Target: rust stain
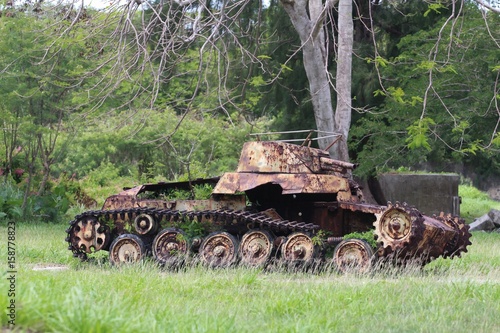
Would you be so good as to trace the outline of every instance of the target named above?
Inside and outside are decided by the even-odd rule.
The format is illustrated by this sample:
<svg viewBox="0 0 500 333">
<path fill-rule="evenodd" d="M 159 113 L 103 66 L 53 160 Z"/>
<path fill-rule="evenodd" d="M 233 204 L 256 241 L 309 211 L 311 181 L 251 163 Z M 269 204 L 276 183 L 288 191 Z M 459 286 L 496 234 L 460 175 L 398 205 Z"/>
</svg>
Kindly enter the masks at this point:
<svg viewBox="0 0 500 333">
<path fill-rule="evenodd" d="M 342 191 L 350 192 L 348 180 L 344 178 L 333 175 L 315 174 L 268 174 L 246 173 L 227 173 L 223 175 L 213 191 L 214 194 L 233 194 L 250 190 L 264 184 L 273 183 L 281 186 L 284 194 L 313 193 L 336 193 Z"/>
<path fill-rule="evenodd" d="M 437 257 L 453 257 L 467 251 L 470 237 L 469 228 L 462 219 L 443 214 L 431 217 L 424 215 L 415 208 L 403 203 L 389 203 L 385 206 L 365 203 L 361 187 L 347 176 L 357 165 L 331 159 L 326 151 L 308 147 L 273 141 L 267 142 L 249 142 L 244 145 L 236 172 L 225 173 L 222 177 L 193 180 L 189 182 L 145 184 L 125 190 L 106 199 L 101 212 L 93 211 L 79 215 L 67 230 L 69 247 L 75 256 L 85 258 L 86 254 L 102 249 L 112 251 L 116 237 L 125 233 L 131 234 L 128 239 L 148 243 L 154 242 L 162 227 L 161 221 L 176 222 L 178 218 L 191 219 L 195 216 L 224 230 L 209 242 L 210 234 L 199 235 L 191 242 L 200 253 L 206 256 L 207 263 L 230 264 L 236 261 L 237 239 L 242 240 L 244 257 L 251 264 L 259 264 L 280 248 L 281 258 L 292 261 L 316 258 L 317 251 L 313 235 L 324 231 L 331 235 L 324 244 L 337 244 L 334 250 L 334 261 L 340 270 L 355 265 L 368 270 L 372 260 L 372 250 L 366 242 L 359 240 L 341 240 L 346 235 L 353 232 L 373 231 L 378 246 L 373 249 L 379 256 L 402 260 L 419 258 L 424 264 Z M 209 199 L 203 200 L 171 200 L 166 194 L 173 189 L 190 191 L 197 184 L 215 186 Z M 177 245 L 171 242 L 164 252 Z M 152 214 L 145 208 L 156 208 Z M 190 212 L 206 212 L 194 215 Z M 155 248 L 162 249 L 161 244 Z"/>
</svg>

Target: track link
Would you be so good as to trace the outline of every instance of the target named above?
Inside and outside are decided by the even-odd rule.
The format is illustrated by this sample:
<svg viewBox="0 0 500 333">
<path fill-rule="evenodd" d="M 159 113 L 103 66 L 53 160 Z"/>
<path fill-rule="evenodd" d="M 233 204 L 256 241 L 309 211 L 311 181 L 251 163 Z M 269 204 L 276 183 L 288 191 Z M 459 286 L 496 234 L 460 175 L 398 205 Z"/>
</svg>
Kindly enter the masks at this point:
<svg viewBox="0 0 500 333">
<path fill-rule="evenodd" d="M 289 233 L 299 231 L 304 232 L 313 233 L 321 227 L 312 223 L 276 219 L 268 216 L 263 213 L 246 211 L 228 210 L 186 211 L 181 211 L 165 209 L 149 208 L 133 208 L 129 209 L 105 210 L 88 211 L 78 215 L 69 223 L 69 227 L 66 231 L 67 235 L 68 249 L 72 252 L 74 257 L 81 259 L 82 261 L 87 259 L 87 254 L 94 252 L 95 248 L 93 249 L 82 244 L 82 237 L 79 222 L 84 221 L 92 221 L 93 226 L 99 226 L 101 233 L 105 233 L 107 238 L 103 243 L 101 248 L 97 249 L 107 250 L 111 241 L 119 235 L 128 232 L 127 228 L 136 217 L 142 214 L 147 214 L 153 217 L 156 222 L 160 224 L 170 223 L 174 225 L 187 220 L 199 222 L 207 222 L 217 227 L 228 228 L 235 225 L 245 225 L 251 228 L 258 228 L 271 230 L 283 233 Z M 89 238 L 94 237 L 98 230 L 93 230 L 94 232 Z"/>
</svg>

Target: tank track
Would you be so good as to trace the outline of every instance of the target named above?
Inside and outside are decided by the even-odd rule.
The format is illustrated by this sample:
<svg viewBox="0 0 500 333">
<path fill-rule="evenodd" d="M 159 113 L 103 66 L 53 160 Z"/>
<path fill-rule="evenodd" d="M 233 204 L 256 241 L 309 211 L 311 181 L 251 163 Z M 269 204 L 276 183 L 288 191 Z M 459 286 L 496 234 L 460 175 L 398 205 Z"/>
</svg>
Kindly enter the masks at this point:
<svg viewBox="0 0 500 333">
<path fill-rule="evenodd" d="M 317 224 L 284 220 L 272 218 L 263 213 L 259 212 L 228 210 L 186 211 L 181 211 L 165 209 L 149 208 L 132 208 L 130 209 L 106 210 L 98 210 L 85 212 L 76 216 L 73 220 L 69 222 L 69 227 L 66 231 L 67 235 L 68 249 L 72 252 L 74 257 L 81 259 L 82 261 L 87 260 L 87 250 L 80 248 L 76 245 L 79 239 L 75 239 L 74 231 L 80 220 L 87 219 L 91 219 L 96 222 L 104 220 L 107 221 L 106 225 L 118 225 L 119 220 L 123 221 L 128 220 L 132 221 L 141 214 L 147 214 L 153 217 L 157 223 L 174 223 L 184 221 L 188 219 L 192 221 L 195 219 L 199 222 L 209 222 L 215 226 L 224 227 L 229 227 L 235 224 L 242 224 L 247 225 L 251 228 L 266 228 L 278 232 L 292 232 L 297 231 L 313 233 L 320 228 Z M 108 239 L 102 249 L 106 250 L 110 243 Z"/>
<path fill-rule="evenodd" d="M 461 254 L 468 252 L 467 247 L 472 244 L 470 238 L 472 237 L 470 231 L 469 233 L 470 226 L 464 222 L 465 220 L 456 216 L 452 216 L 451 214 L 442 214 L 438 216 L 434 215 L 432 217 L 438 220 L 452 228 L 456 230 L 456 235 L 454 240 L 448 247 L 443 255 L 444 258 L 448 258 L 461 257 Z"/>
</svg>

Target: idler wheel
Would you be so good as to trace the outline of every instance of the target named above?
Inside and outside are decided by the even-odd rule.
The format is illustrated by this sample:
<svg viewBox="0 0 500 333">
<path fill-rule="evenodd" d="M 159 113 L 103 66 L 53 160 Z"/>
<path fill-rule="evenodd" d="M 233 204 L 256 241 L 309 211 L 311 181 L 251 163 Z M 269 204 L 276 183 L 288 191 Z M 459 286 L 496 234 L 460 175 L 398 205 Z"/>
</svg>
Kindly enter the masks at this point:
<svg viewBox="0 0 500 333">
<path fill-rule="evenodd" d="M 454 242 L 448 245 L 445 252 L 444 257 L 460 257 L 462 253 L 467 252 L 467 246 L 472 244 L 470 240 L 471 235 L 469 231 L 470 226 L 465 223 L 465 220 L 458 217 L 451 216 L 451 214 L 446 215 L 440 214 L 441 215 L 433 217 L 451 227 L 455 230 L 456 234 Z"/>
<path fill-rule="evenodd" d="M 159 232 L 153 241 L 152 250 L 153 257 L 159 264 L 166 264 L 173 263 L 177 261 L 182 261 L 188 253 L 189 249 L 189 243 L 185 234 L 182 230 L 175 228 L 167 228 Z"/>
<path fill-rule="evenodd" d="M 271 255 L 274 248 L 274 239 L 268 231 L 262 230 L 251 230 L 244 234 L 240 244 L 239 251 L 240 256 L 242 264 L 249 266 L 255 267 L 263 265 L 267 262 Z"/>
<path fill-rule="evenodd" d="M 140 261 L 145 254 L 145 246 L 143 242 L 137 235 L 129 234 L 123 234 L 116 238 L 112 243 L 110 247 L 109 258 L 110 262 L 115 265 L 124 264 L 134 263 Z"/>
<path fill-rule="evenodd" d="M 106 249 L 106 247 L 109 243 L 109 229 L 107 226 L 103 225 L 94 217 L 88 217 L 80 220 L 69 229 L 68 230 L 68 240 L 73 248 L 80 250 L 86 253 L 90 253 L 98 251 L 102 249 Z"/>
<path fill-rule="evenodd" d="M 374 253 L 372 248 L 366 241 L 359 239 L 348 239 L 342 241 L 335 247 L 333 257 L 333 262 L 337 270 L 342 273 L 366 273 L 370 271 L 373 265 Z"/>
<path fill-rule="evenodd" d="M 317 256 L 318 252 L 317 248 L 314 244 L 310 236 L 301 232 L 297 232 L 290 235 L 282 246 L 281 250 L 282 258 L 287 261 L 291 262 L 300 261 L 308 261 L 315 258 Z"/>
<path fill-rule="evenodd" d="M 212 267 L 225 267 L 229 266 L 237 261 L 238 246 L 238 242 L 236 238 L 227 232 L 215 232 L 208 235 L 201 244 L 199 251 L 201 259 L 204 263 Z"/>
</svg>

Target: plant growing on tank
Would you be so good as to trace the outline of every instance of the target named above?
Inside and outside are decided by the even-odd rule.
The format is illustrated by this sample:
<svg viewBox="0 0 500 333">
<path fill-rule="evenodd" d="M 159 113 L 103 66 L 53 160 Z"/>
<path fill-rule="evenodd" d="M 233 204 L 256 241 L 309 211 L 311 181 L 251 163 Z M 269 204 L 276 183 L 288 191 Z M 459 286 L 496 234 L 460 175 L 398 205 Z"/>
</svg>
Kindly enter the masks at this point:
<svg viewBox="0 0 500 333">
<path fill-rule="evenodd" d="M 362 232 L 355 232 L 347 234 L 343 236 L 343 239 L 360 239 L 365 241 L 375 250 L 377 247 L 377 243 L 375 239 L 375 237 L 374 230 L 368 230 L 370 231 Z"/>
<path fill-rule="evenodd" d="M 172 221 L 167 224 L 167 227 L 173 227 L 181 229 L 185 234 L 188 239 L 191 239 L 196 237 L 200 237 L 210 232 L 215 231 L 214 225 L 206 222 L 200 222 L 195 219 L 191 219 L 185 215 L 181 220 L 174 222 Z M 179 236 L 183 236 L 180 233 Z"/>
<path fill-rule="evenodd" d="M 192 186 L 192 191 L 181 189 L 172 189 L 165 192 L 167 193 L 162 193 L 165 200 L 204 200 L 209 199 L 213 189 L 212 185 L 206 184 L 199 184 Z"/>
<path fill-rule="evenodd" d="M 331 232 L 324 230 L 319 230 L 311 239 L 314 245 L 319 246 L 321 246 L 326 243 L 327 239 L 331 234 Z"/>
</svg>

